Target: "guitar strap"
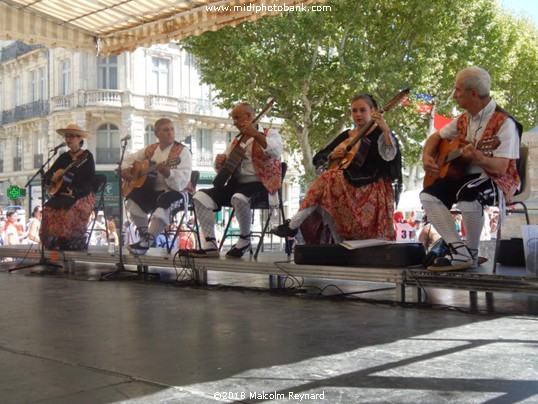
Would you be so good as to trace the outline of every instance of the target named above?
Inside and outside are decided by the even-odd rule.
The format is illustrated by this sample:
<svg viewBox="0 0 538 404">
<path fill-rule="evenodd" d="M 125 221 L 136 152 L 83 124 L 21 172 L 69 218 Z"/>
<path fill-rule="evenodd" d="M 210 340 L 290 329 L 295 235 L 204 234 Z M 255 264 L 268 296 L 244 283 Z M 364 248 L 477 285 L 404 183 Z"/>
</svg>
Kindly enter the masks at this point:
<svg viewBox="0 0 538 404">
<path fill-rule="evenodd" d="M 510 160 L 507 172 L 500 176 L 493 176 L 488 174 L 490 177 L 502 191 L 508 202 L 515 193 L 520 183 L 520 178 L 517 169 L 515 160 Z M 489 120 L 483 133 L 481 139 L 491 138 L 496 136 L 505 119 L 512 118 L 503 110 L 497 107 Z M 465 113 L 460 115 L 457 122 L 458 136 L 461 139 L 465 139 L 469 117 L 467 113 Z M 515 120 L 518 131 L 520 130 L 520 126 Z"/>
<path fill-rule="evenodd" d="M 171 149 L 167 159 L 173 159 L 179 157 L 183 150 L 185 146 L 175 140 Z M 159 143 L 155 143 L 146 147 L 145 152 L 145 156 L 148 161 L 151 161 L 155 151 L 159 145 Z M 190 180 L 184 190 L 189 194 L 194 194 L 194 188 Z"/>
</svg>

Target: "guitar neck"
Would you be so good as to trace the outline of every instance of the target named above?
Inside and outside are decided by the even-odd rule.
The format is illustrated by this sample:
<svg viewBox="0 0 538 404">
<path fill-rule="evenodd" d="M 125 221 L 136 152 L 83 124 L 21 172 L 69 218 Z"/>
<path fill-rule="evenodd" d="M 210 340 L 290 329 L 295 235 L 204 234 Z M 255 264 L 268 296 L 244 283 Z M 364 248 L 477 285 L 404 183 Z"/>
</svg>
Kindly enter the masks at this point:
<svg viewBox="0 0 538 404">
<path fill-rule="evenodd" d="M 350 152 L 355 144 L 366 134 L 375 123 L 375 121 L 374 120 L 370 120 L 359 132 L 349 143 L 346 147 L 346 152 Z"/>
</svg>

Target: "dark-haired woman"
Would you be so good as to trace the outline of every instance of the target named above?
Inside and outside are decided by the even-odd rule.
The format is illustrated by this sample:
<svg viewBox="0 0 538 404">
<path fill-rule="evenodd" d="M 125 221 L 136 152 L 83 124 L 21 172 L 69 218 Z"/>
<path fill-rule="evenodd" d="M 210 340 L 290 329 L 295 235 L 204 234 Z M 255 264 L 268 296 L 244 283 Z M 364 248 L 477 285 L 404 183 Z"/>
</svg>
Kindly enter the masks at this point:
<svg viewBox="0 0 538 404">
<path fill-rule="evenodd" d="M 68 150 L 60 155 L 44 176 L 47 187 L 52 196 L 43 207 L 40 235 L 41 241 L 46 249 L 77 250 L 85 249 L 86 244 L 86 231 L 87 223 L 95 203 L 95 195 L 92 188 L 93 179 L 95 174 L 95 165 L 93 156 L 90 151 L 82 149 L 85 140 L 90 134 L 75 124 L 69 124 L 66 128 L 57 130 L 58 134 L 64 138 Z"/>
<path fill-rule="evenodd" d="M 344 131 L 314 157 L 314 165 L 318 166 L 323 161 L 340 161 L 346 154 L 346 147 L 352 140 L 372 120 L 376 122 L 367 132 L 364 138 L 353 147 L 353 156 L 360 147 L 362 157 L 344 169 L 336 168 L 329 169 L 313 183 L 299 209 L 292 219 L 274 229 L 273 233 L 281 237 L 293 237 L 305 219 L 315 212 L 320 210 L 324 223 L 329 226 L 334 241 L 368 239 L 379 239 L 394 240 L 395 236 L 392 219 L 394 208 L 394 193 L 392 184 L 401 170 L 401 158 L 396 140 L 380 113 L 376 112 L 377 104 L 371 95 L 361 94 L 353 98 L 351 104 L 351 114 L 356 128 Z"/>
</svg>

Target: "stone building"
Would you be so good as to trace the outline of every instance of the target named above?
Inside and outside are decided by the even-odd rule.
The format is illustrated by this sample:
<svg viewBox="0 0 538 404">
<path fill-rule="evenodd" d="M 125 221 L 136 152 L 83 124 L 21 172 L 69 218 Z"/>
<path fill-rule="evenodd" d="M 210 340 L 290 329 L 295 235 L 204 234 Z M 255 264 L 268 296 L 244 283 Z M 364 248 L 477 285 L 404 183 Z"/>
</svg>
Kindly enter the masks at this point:
<svg viewBox="0 0 538 404">
<path fill-rule="evenodd" d="M 27 182 L 50 156 L 49 151 L 62 142 L 55 130 L 72 122 L 93 133 L 86 146 L 95 156 L 97 172 L 107 174 L 109 184 L 106 191 L 107 209 L 112 216 L 119 212 L 119 194 L 118 179 L 115 173 L 120 157 L 120 139 L 128 135 L 132 136 L 127 145 L 127 153 L 154 142 L 153 123 L 161 117 L 168 117 L 175 123 L 176 139 L 185 143 L 192 149 L 194 169 L 201 172 L 200 187 L 209 186 L 214 175 L 213 164 L 214 155 L 223 151 L 237 131 L 233 126 L 228 112 L 214 106 L 212 88 L 201 83 L 192 56 L 173 44 L 158 45 L 103 58 L 87 52 L 74 52 L 61 48 L 49 49 L 38 45 L 30 46 L 18 41 L 0 41 L 0 205 L 4 208 L 8 205 L 21 205 L 28 210 L 42 203 L 39 175 L 26 187 Z M 14 185 L 26 191 L 26 197 L 19 200 L 10 200 L 6 190 Z M 284 195 L 293 192 L 292 185 L 286 185 Z"/>
</svg>

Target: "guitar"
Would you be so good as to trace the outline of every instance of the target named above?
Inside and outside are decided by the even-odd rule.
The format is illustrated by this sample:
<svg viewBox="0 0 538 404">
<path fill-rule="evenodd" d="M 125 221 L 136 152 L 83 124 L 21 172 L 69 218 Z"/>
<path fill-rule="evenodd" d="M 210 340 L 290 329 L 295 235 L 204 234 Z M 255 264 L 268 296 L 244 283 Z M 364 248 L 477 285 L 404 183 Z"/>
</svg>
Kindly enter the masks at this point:
<svg viewBox="0 0 538 404">
<path fill-rule="evenodd" d="M 243 134 L 227 157 L 224 163 L 211 183 L 216 187 L 224 187 L 232 176 L 240 164 L 246 152 L 244 148 L 239 145 L 246 140 L 246 136 Z M 252 124 L 254 124 L 267 112 L 274 106 L 274 98 L 270 98 L 262 111 L 253 119 Z"/>
<path fill-rule="evenodd" d="M 139 188 L 143 186 L 146 181 L 148 174 L 152 173 L 157 170 L 157 166 L 154 162 L 150 162 L 150 161 L 146 159 L 141 162 L 135 161 L 131 170 L 131 174 L 132 178 L 128 181 L 123 180 L 121 195 L 122 193 L 122 197 L 127 197 L 135 188 Z M 181 157 L 177 157 L 166 160 L 165 165 L 171 168 L 178 165 L 181 161 Z"/>
<path fill-rule="evenodd" d="M 69 171 L 73 168 L 78 168 L 88 160 L 84 153 L 83 157 L 82 157 L 71 162 L 68 166 L 63 169 L 59 169 L 54 172 L 53 178 L 59 175 L 59 179 L 55 181 L 51 181 L 51 185 L 47 186 L 47 191 L 50 196 L 54 196 L 57 192 L 58 193 L 64 183 L 64 181 L 68 183 L 72 181 L 69 177 Z"/>
<path fill-rule="evenodd" d="M 469 143 L 456 138 L 451 141 L 442 139 L 438 147 L 436 163 L 440 169 L 439 175 L 435 176 L 426 172 L 423 182 L 423 187 L 427 187 L 439 179 L 443 178 L 460 179 L 464 174 L 468 162 L 458 158 L 462 156 L 461 150 Z M 501 143 L 497 136 L 481 139 L 474 148 L 484 154 L 491 156 L 493 152 Z"/>
<path fill-rule="evenodd" d="M 350 140 L 345 148 L 346 154 L 341 158 L 330 161 L 328 168 L 331 169 L 335 168 L 342 169 L 346 169 L 354 159 L 354 165 L 356 168 L 360 168 L 367 156 L 370 145 L 370 141 L 365 138 L 366 141 L 360 143 L 356 152 L 353 148 L 356 143 L 360 141 L 369 131 L 375 124 L 375 120 L 370 120 L 357 134 L 354 138 Z M 407 97 L 410 91 L 409 87 L 401 91 L 386 104 L 378 113 L 382 114 L 386 112 L 398 105 Z"/>
</svg>

